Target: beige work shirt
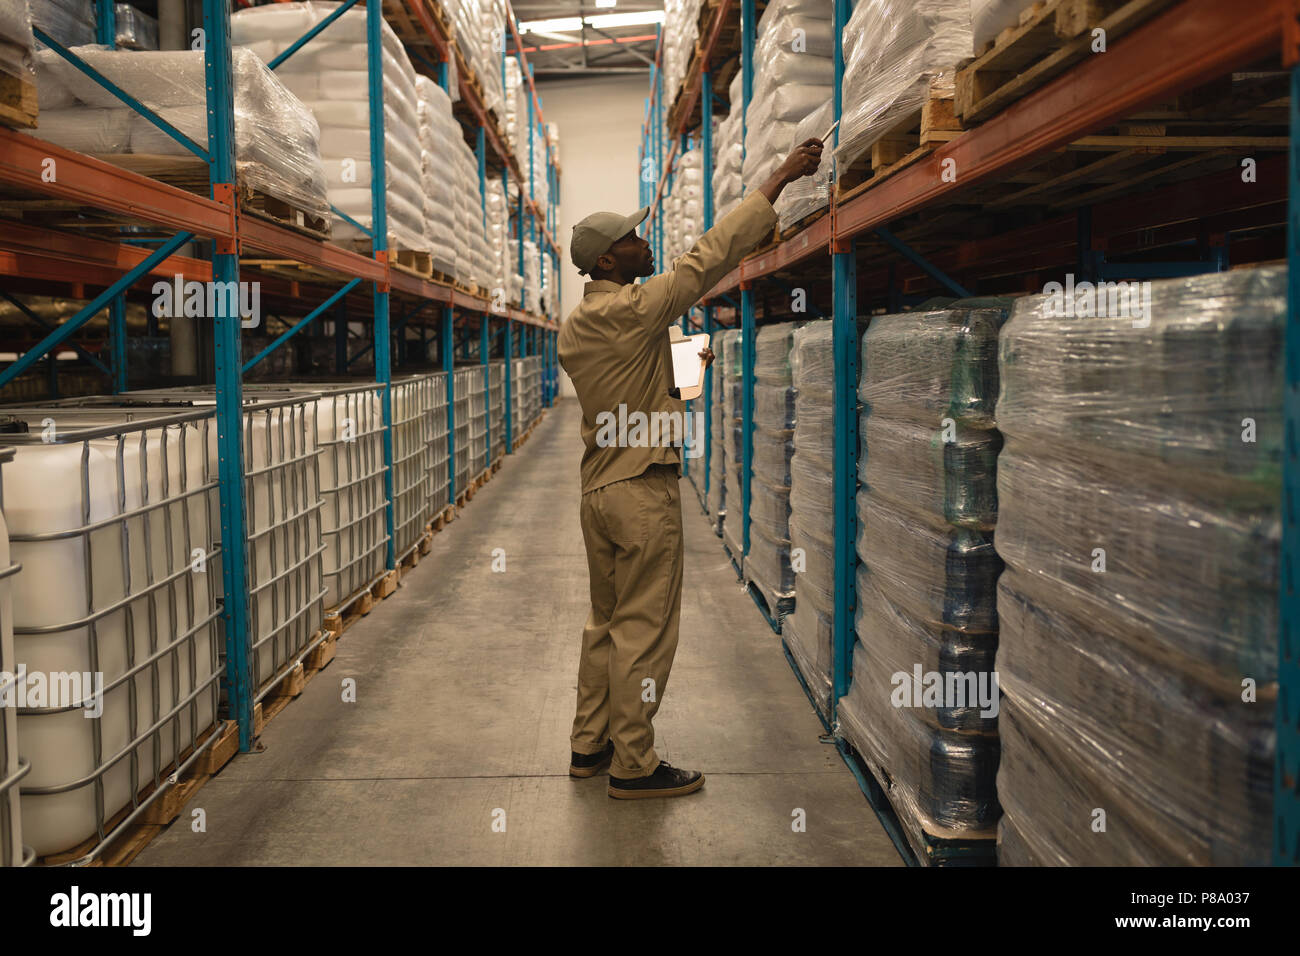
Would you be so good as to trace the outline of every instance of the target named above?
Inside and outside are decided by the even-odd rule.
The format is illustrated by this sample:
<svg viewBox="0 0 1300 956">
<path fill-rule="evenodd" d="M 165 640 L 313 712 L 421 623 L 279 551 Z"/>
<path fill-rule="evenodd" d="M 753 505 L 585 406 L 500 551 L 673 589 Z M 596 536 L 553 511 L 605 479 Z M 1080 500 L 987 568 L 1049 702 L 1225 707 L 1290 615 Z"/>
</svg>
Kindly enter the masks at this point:
<svg viewBox="0 0 1300 956">
<path fill-rule="evenodd" d="M 778 217 L 763 193 L 755 191 L 696 242 L 692 249 L 674 263 L 674 268 L 641 284 L 622 285 L 604 280 L 586 282 L 582 301 L 565 320 L 558 337 L 558 358 L 573 382 L 582 411 L 581 434 L 586 448 L 580 465 L 583 495 L 605 485 L 637 476 L 653 463 L 680 464 L 680 451 L 664 428 L 657 444 L 628 444 L 641 440 L 634 426 L 621 430 L 618 441 L 610 443 L 611 421 L 636 422 L 633 413 L 684 413 L 685 403 L 669 395 L 672 379 L 669 328 L 771 231 Z M 703 435 L 692 435 L 692 441 L 703 441 Z"/>
</svg>

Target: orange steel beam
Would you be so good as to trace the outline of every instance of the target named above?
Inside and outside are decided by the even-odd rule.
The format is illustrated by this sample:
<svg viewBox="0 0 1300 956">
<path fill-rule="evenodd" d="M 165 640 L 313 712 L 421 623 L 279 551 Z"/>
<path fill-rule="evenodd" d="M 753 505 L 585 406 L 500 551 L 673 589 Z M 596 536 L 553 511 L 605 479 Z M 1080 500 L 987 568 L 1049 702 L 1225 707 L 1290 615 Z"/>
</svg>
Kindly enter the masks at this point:
<svg viewBox="0 0 1300 956">
<path fill-rule="evenodd" d="M 142 222 L 216 239 L 232 239 L 233 233 L 229 208 L 212 200 L 148 178 L 91 157 L 6 128 L 0 128 L 0 183 L 29 189 L 38 194 L 68 200 L 88 207 L 137 219 Z"/>
<path fill-rule="evenodd" d="M 1280 50 L 1287 0 L 1261 0 L 1252 4 L 1228 4 L 1218 0 L 1186 0 L 1113 43 L 1104 55 L 1094 55 L 1067 73 L 856 198 L 836 209 L 836 239 L 847 239 L 927 205 L 942 201 L 961 189 L 1013 169 L 1033 157 L 1062 146 L 1141 109 Z M 945 182 L 942 175 L 946 168 L 955 171 L 955 182 Z"/>
<path fill-rule="evenodd" d="M 88 237 L 7 220 L 0 232 L 0 251 L 7 257 L 0 271 L 4 274 L 71 282 L 69 264 L 76 264 L 75 281 L 109 286 L 151 254 L 153 249 Z M 174 254 L 154 268 L 149 275 L 169 278 L 179 273 L 187 279 L 211 281 L 211 264 L 207 261 Z M 141 279 L 137 286 L 149 280 Z"/>
</svg>

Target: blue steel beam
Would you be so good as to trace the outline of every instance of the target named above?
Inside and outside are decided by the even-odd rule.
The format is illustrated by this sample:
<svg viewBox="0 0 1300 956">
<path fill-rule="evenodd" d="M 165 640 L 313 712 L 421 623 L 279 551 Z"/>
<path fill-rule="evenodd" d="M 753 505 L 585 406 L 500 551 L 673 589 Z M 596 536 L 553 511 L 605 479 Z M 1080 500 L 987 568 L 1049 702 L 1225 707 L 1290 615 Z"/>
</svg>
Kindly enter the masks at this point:
<svg viewBox="0 0 1300 956">
<path fill-rule="evenodd" d="M 332 213 L 359 230 L 365 235 L 369 237 L 374 237 L 374 231 L 364 226 L 352 217 L 332 204 L 330 204 L 330 209 Z"/>
<path fill-rule="evenodd" d="M 857 405 L 858 354 L 855 246 L 852 242 L 832 246 L 832 338 L 834 375 L 832 504 L 834 520 L 833 565 L 835 596 L 832 639 L 832 690 L 830 702 L 831 725 L 835 727 L 838 701 L 849 689 L 855 629 L 857 555 L 856 550 L 857 524 L 858 424 Z M 843 29 L 851 14 L 851 0 L 834 0 L 834 112 L 837 122 L 842 114 L 841 88 L 845 65 L 842 47 Z M 838 144 L 840 130 L 836 127 L 833 140 Z"/>
<path fill-rule="evenodd" d="M 192 233 L 178 233 L 122 276 L 70 319 L 58 326 L 34 347 L 19 358 L 0 373 L 0 388 L 33 366 L 50 351 L 62 345 L 121 292 L 128 288 L 193 238 Z"/>
<path fill-rule="evenodd" d="M 38 27 L 34 26 L 33 31 L 35 38 L 53 50 L 55 53 L 135 111 L 146 118 L 170 137 L 205 162 L 210 162 L 209 153 L 171 124 L 165 121 L 153 111 L 105 77 L 74 53 L 64 47 Z"/>
<path fill-rule="evenodd" d="M 874 231 L 877 236 L 932 278 L 941 283 L 959 298 L 967 298 L 972 295 L 969 291 L 936 267 L 907 244 L 893 235 L 891 231 L 884 227 L 879 227 Z M 838 128 L 835 136 L 838 140 Z"/>
<path fill-rule="evenodd" d="M 343 297 L 354 287 L 360 283 L 360 279 L 356 278 L 346 284 L 305 317 L 277 337 L 272 343 L 243 365 L 241 373 L 246 374 L 300 331 L 308 326 L 319 316 Z"/>
<path fill-rule="evenodd" d="M 454 310 L 449 304 L 442 307 L 442 319 L 439 332 L 439 354 L 445 376 L 447 417 L 448 455 L 448 494 L 449 502 L 454 503 L 457 495 L 456 482 L 456 437 L 454 374 Z"/>
<path fill-rule="evenodd" d="M 28 318 L 48 331 L 53 331 L 59 327 L 39 316 L 19 300 L 4 290 L 0 288 L 0 296 L 16 308 Z M 113 370 L 94 355 L 75 343 L 67 344 L 83 359 L 91 363 L 108 376 L 113 377 Z"/>
<path fill-rule="evenodd" d="M 251 666 L 251 629 L 248 599 L 247 534 L 244 493 L 243 416 L 240 337 L 241 316 L 226 314 L 229 297 L 219 297 L 218 315 L 213 316 L 219 490 L 223 581 L 223 613 L 226 643 L 226 687 L 229 711 L 238 724 L 240 752 L 249 752 L 253 738 L 253 698 L 255 683 Z M 207 93 L 207 122 L 210 194 L 214 196 L 233 188 L 235 175 L 234 94 L 228 0 L 203 0 L 205 81 Z M 219 247 L 212 260 L 212 281 L 237 283 L 240 277 L 238 257 L 233 246 Z"/>
<path fill-rule="evenodd" d="M 505 331 L 505 358 L 504 401 L 506 409 L 505 420 L 505 454 L 513 454 L 514 433 L 512 420 L 513 378 L 513 359 L 514 355 L 513 334 L 513 320 L 507 319 Z"/>
<path fill-rule="evenodd" d="M 491 374 L 489 357 L 491 352 L 491 334 L 489 317 L 485 314 L 480 317 L 480 360 L 482 367 L 486 411 L 485 418 L 485 443 L 489 464 L 491 461 Z"/>
<path fill-rule="evenodd" d="M 1300 866 L 1300 65 L 1291 68 L 1290 135 L 1287 248 L 1288 268 L 1288 310 L 1283 349 L 1284 379 L 1283 401 L 1285 421 L 1283 436 L 1282 537 L 1279 567 L 1279 689 L 1276 714 L 1276 763 L 1274 775 L 1274 834 L 1272 858 L 1277 865 Z"/>
<path fill-rule="evenodd" d="M 748 555 L 750 548 L 753 447 L 756 349 L 755 310 L 753 292 L 749 287 L 741 290 L 742 350 L 742 553 Z"/>
<path fill-rule="evenodd" d="M 385 519 L 387 536 L 386 568 L 396 568 L 393 457 L 389 295 L 386 264 L 384 282 L 375 284 L 373 295 L 374 307 L 373 331 L 376 381 L 382 386 L 383 448 L 385 468 L 384 479 L 386 500 Z M 386 173 L 384 111 L 381 107 L 369 109 L 369 133 L 373 237 L 372 248 L 377 258 L 387 258 Z M 383 16 L 381 2 L 369 2 L 366 7 L 367 61 L 369 100 L 370 104 L 382 104 L 384 100 L 382 61 L 383 43 Z"/>
</svg>

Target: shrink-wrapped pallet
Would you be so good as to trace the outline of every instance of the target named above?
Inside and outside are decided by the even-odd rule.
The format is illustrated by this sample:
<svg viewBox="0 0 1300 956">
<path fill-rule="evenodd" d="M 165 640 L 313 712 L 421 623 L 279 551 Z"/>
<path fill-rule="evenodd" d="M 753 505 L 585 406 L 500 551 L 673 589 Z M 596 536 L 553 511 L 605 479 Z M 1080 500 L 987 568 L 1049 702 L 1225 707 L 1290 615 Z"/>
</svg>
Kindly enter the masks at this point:
<svg viewBox="0 0 1300 956">
<path fill-rule="evenodd" d="M 795 397 L 789 501 L 789 537 L 793 554 L 798 554 L 803 568 L 794 574 L 794 612 L 782 623 L 782 636 L 823 717 L 829 715 L 834 597 L 833 423 L 834 377 L 832 322 L 820 319 L 794 331 L 789 359 Z"/>
<path fill-rule="evenodd" d="M 369 77 L 367 67 L 367 16 L 364 9 L 352 8 L 277 67 L 276 75 L 313 112 L 320 128 L 320 151 L 327 181 L 329 203 L 367 230 L 372 228 Z M 389 248 L 426 251 L 416 75 L 401 43 L 386 22 L 382 26 L 381 58 L 384 123 L 386 212 Z M 268 64 L 337 9 L 337 3 L 308 0 L 239 10 L 231 16 L 231 42 L 248 47 Z M 335 216 L 332 231 L 335 239 L 366 239 L 370 236 L 344 219 Z"/>
<path fill-rule="evenodd" d="M 811 0 L 773 0 L 759 19 L 754 54 L 755 69 L 751 100 L 745 118 L 744 157 L 741 171 L 745 193 L 765 182 L 790 151 L 800 122 L 832 100 L 834 75 L 832 6 L 828 3 L 818 3 Z"/>
<path fill-rule="evenodd" d="M 115 43 L 118 48 L 137 50 L 159 50 L 158 21 L 129 4 L 117 3 L 115 7 Z"/>
<path fill-rule="evenodd" d="M 888 794 L 917 855 L 924 858 L 943 840 L 983 841 L 990 846 L 999 811 L 995 786 L 998 756 L 997 719 L 1000 698 L 995 659 L 997 644 L 996 584 L 1003 565 L 994 547 L 996 455 L 1000 443 L 992 412 L 998 389 L 996 342 L 1007 313 L 1005 307 L 956 308 L 876 317 L 862 339 L 860 399 L 857 606 L 851 688 L 838 707 L 845 735 L 872 768 Z"/>
<path fill-rule="evenodd" d="M 237 48 L 231 52 L 234 93 L 235 158 L 240 182 L 319 218 L 329 215 L 317 122 L 305 105 L 250 51 Z M 42 108 L 39 128 L 32 135 L 81 152 L 106 155 L 133 154 L 189 159 L 193 153 L 50 49 L 37 54 L 37 85 Z M 112 51 L 97 46 L 82 46 L 74 51 L 82 60 L 199 145 L 207 147 L 207 116 L 204 59 L 202 51 Z"/>
<path fill-rule="evenodd" d="M 746 576 L 764 598 L 771 614 L 776 615 L 780 605 L 794 599 L 794 573 L 792 569 L 789 520 L 790 508 L 790 462 L 794 451 L 795 395 L 789 358 L 797 322 L 785 322 L 761 327 L 755 337 L 754 427 L 750 517 L 750 546 L 745 565 Z"/>
<path fill-rule="evenodd" d="M 30 82 L 34 80 L 34 41 L 31 12 L 27 0 L 12 0 L 0 5 L 0 73 Z"/>
<path fill-rule="evenodd" d="M 951 74 L 958 63 L 972 55 L 971 0 L 859 0 L 843 32 L 844 73 L 841 86 L 842 114 L 836 160 L 842 170 L 869 151 L 874 143 L 914 113 L 918 113 L 930 95 L 931 81 L 943 74 Z"/>
<path fill-rule="evenodd" d="M 1002 861 L 1068 864 L 1247 864 L 1269 860 L 1278 624 L 1277 605 L 1283 424 L 1281 344 L 1286 312 L 1286 269 L 1268 267 L 1131 286 L 1138 299 L 1080 289 L 1022 299 L 1001 338 L 998 421 L 1006 439 L 998 467 L 999 527 L 996 547 L 1008 566 L 999 584 L 999 671 L 1015 733 L 1007 737 L 998 790 L 1007 798 Z M 1087 832 L 1096 807 L 1107 810 L 1106 831 Z"/>
<path fill-rule="evenodd" d="M 743 553 L 742 504 L 742 416 L 743 412 L 742 401 L 743 337 L 740 329 L 727 329 L 720 337 L 724 347 L 725 360 L 715 362 L 715 390 L 720 383 L 720 393 L 715 391 L 715 401 L 720 400 L 723 411 L 722 439 L 724 444 L 729 519 L 723 525 L 723 542 L 730 550 L 734 560 L 739 561 Z"/>
<path fill-rule="evenodd" d="M 426 76 L 421 75 L 416 78 L 420 135 L 424 230 L 427 247 L 431 253 L 433 268 L 449 276 L 455 277 L 455 250 L 459 240 L 454 212 L 453 170 L 444 139 L 454 123 L 450 98 L 443 89 Z"/>
<path fill-rule="evenodd" d="M 32 23 L 64 47 L 80 46 L 95 43 L 97 16 L 94 0 L 28 0 Z"/>
</svg>

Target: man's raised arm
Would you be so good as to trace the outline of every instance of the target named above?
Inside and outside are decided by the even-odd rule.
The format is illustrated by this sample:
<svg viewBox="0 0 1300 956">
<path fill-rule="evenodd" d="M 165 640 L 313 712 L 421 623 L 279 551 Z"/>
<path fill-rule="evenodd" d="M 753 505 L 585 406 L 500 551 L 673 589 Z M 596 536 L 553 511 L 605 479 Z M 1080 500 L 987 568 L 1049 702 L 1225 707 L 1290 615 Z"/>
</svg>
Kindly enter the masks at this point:
<svg viewBox="0 0 1300 956">
<path fill-rule="evenodd" d="M 660 331 L 673 323 L 740 262 L 771 230 L 777 218 L 772 206 L 786 185 L 817 170 L 821 160 L 822 142 L 814 138 L 806 141 L 795 148 L 769 179 L 738 206 L 697 240 L 691 250 L 678 259 L 673 269 L 652 278 L 641 285 L 628 287 L 637 313 L 643 316 L 653 331 Z"/>
</svg>

